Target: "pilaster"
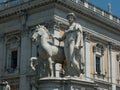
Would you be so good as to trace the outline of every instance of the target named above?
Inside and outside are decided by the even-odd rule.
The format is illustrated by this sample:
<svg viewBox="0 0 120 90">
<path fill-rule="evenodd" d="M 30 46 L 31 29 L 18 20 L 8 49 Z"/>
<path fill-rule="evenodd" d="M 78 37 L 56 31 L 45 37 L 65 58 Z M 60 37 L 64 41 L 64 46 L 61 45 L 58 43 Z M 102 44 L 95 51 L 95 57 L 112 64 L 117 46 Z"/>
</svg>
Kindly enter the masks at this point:
<svg viewBox="0 0 120 90">
<path fill-rule="evenodd" d="M 116 71 L 115 58 L 115 53 L 113 44 L 109 44 L 110 56 L 110 64 L 111 76 L 112 90 L 116 90 Z"/>
<path fill-rule="evenodd" d="M 86 76 L 86 80 L 90 81 L 90 74 L 91 72 L 90 67 L 91 69 L 90 64 L 90 55 L 91 57 L 90 52 L 90 34 L 86 32 L 85 32 L 84 36 L 85 34 L 85 56 L 86 70 L 85 69 L 86 73 L 85 71 Z"/>
<path fill-rule="evenodd" d="M 108 79 L 110 83 L 111 81 L 111 58 L 110 53 L 111 55 L 110 49 L 110 45 L 107 46 L 108 50 Z"/>
<path fill-rule="evenodd" d="M 19 90 L 30 90 L 29 82 L 29 78 L 24 75 L 21 75 L 20 78 Z"/>
<path fill-rule="evenodd" d="M 29 71 L 29 64 L 30 60 L 29 62 L 30 58 L 30 52 L 31 54 L 30 50 L 31 51 L 30 45 L 31 47 L 31 43 L 30 40 L 31 42 L 29 35 L 29 31 L 27 30 L 25 30 L 21 32 L 21 53 L 20 68 L 20 85 L 19 83 L 20 87 L 19 85 L 20 89 L 21 90 L 29 90 L 29 83 L 27 79 L 28 79 L 27 76 L 26 76 Z"/>
</svg>

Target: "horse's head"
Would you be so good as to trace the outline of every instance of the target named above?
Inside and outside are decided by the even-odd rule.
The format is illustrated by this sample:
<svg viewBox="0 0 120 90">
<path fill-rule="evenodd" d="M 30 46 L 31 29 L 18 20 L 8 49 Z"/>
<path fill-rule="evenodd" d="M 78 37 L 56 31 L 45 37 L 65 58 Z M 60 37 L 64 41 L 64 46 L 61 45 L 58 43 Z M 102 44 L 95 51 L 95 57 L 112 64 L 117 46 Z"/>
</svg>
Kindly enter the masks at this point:
<svg viewBox="0 0 120 90">
<path fill-rule="evenodd" d="M 39 35 L 39 37 L 43 36 L 48 37 L 50 34 L 46 27 L 42 26 L 43 25 L 39 25 L 37 26 L 36 27 L 36 28 L 32 36 L 32 41 L 37 41 L 38 37 Z"/>
</svg>

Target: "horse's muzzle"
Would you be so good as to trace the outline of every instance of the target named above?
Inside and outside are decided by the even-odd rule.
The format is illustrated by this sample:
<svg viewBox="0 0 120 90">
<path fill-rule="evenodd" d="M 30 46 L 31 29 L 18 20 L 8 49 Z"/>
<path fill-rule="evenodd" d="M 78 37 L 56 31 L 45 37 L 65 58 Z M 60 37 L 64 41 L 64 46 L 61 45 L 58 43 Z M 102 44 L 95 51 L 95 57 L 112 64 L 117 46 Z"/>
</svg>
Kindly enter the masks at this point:
<svg viewBox="0 0 120 90">
<path fill-rule="evenodd" d="M 36 39 L 32 37 L 31 40 L 32 38 L 32 42 L 35 42 Z"/>
</svg>

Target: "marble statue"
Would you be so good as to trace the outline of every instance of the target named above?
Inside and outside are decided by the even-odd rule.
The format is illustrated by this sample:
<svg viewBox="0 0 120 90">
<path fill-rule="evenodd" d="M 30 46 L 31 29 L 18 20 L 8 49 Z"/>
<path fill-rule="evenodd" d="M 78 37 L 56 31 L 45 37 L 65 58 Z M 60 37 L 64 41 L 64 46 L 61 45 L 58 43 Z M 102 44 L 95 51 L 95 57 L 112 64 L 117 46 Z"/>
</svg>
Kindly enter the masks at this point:
<svg viewBox="0 0 120 90">
<path fill-rule="evenodd" d="M 68 13 L 67 18 L 69 22 L 69 28 L 65 31 L 64 35 L 60 38 L 55 38 L 58 39 L 60 41 L 64 41 L 64 50 L 66 58 L 67 64 L 66 72 L 66 76 L 80 76 L 82 68 L 81 65 L 81 61 L 82 57 L 81 48 L 83 48 L 83 33 L 82 28 L 80 24 L 76 23 L 75 22 L 76 17 L 74 13 Z"/>
<path fill-rule="evenodd" d="M 3 81 L 2 84 L 5 85 L 2 89 L 3 90 L 11 90 L 9 83 L 7 81 Z"/>
<path fill-rule="evenodd" d="M 36 43 L 38 48 L 37 47 L 38 51 L 38 57 L 32 57 L 31 60 L 31 66 L 33 70 L 36 70 L 36 74 L 38 75 L 37 78 L 40 79 L 38 78 L 46 76 L 43 74 L 50 74 L 47 76 L 54 77 L 55 75 L 55 64 L 58 63 L 62 64 L 63 70 L 64 68 L 65 60 L 65 56 L 63 47 L 52 45 L 54 44 L 49 43 L 49 40 L 51 35 L 47 28 L 43 26 L 39 25 L 38 25 L 35 30 L 32 36 L 32 41 Z"/>
</svg>

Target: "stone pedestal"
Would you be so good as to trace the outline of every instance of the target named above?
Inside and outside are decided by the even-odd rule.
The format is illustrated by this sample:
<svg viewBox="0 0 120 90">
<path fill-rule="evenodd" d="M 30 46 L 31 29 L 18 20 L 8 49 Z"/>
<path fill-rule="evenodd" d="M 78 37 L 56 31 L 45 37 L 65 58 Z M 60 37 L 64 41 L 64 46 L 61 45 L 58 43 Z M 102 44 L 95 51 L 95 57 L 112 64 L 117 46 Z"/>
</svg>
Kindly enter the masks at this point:
<svg viewBox="0 0 120 90">
<path fill-rule="evenodd" d="M 82 80 L 78 78 L 43 78 L 39 80 L 38 83 L 38 87 L 37 85 L 38 90 L 96 90 L 94 88 L 95 84 L 93 82 Z"/>
</svg>

